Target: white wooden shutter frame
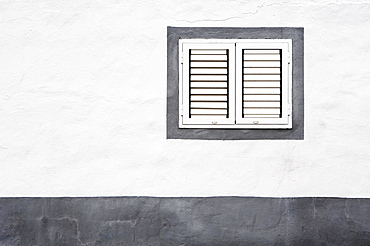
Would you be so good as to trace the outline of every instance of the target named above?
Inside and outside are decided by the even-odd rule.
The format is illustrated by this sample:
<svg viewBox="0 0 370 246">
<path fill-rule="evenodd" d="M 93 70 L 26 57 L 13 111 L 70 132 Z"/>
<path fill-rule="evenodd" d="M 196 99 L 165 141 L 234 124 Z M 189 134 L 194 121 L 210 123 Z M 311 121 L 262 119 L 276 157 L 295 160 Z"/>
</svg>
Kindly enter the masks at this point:
<svg viewBox="0 0 370 246">
<path fill-rule="evenodd" d="M 179 88 L 180 92 L 180 127 L 188 128 L 201 126 L 202 125 L 206 127 L 213 125 L 219 128 L 223 125 L 231 125 L 235 124 L 235 57 L 235 43 L 182 43 L 180 51 L 180 75 L 180 84 Z M 196 54 L 193 59 L 204 60 L 223 59 L 219 56 L 226 57 L 226 55 L 214 55 L 219 51 L 228 50 L 228 56 L 227 69 L 227 75 L 216 75 L 207 74 L 207 68 L 201 68 L 191 69 L 192 63 L 190 60 L 190 52 L 194 50 Z M 213 92 L 227 94 L 223 100 L 228 99 L 226 102 L 228 112 L 227 117 L 224 115 L 212 115 L 213 111 L 218 112 L 214 108 L 221 104 L 220 102 L 211 102 L 217 100 L 217 96 L 206 95 Z M 210 109 L 198 109 L 196 102 L 192 102 L 191 98 L 196 101 L 195 97 L 199 98 L 204 102 L 198 103 L 199 106 L 206 105 L 202 107 Z M 195 87 L 207 88 L 205 87 L 216 88 L 221 85 L 228 87 L 227 89 L 198 89 Z M 195 62 L 193 63 L 209 64 L 205 67 L 209 67 L 212 62 Z M 228 82 L 217 82 L 221 76 L 223 81 L 228 76 Z M 217 71 L 217 62 L 212 63 L 216 63 L 212 68 Z M 194 115 L 197 111 L 206 115 Z M 190 76 L 198 78 L 199 80 L 191 78 Z M 200 96 L 193 96 L 195 92 Z M 190 117 L 190 110 L 194 113 Z M 190 82 L 195 80 L 200 82 Z M 208 81 L 202 83 L 201 80 Z M 201 94 L 203 90 L 206 94 Z M 197 67 L 202 67 L 202 65 L 198 65 Z M 190 75 L 190 69 L 193 73 Z M 200 72 L 194 72 L 195 69 Z M 200 91 L 198 94 L 196 91 Z M 201 52 L 196 52 L 198 50 Z"/>
<path fill-rule="evenodd" d="M 264 40 L 254 39 L 247 40 L 241 39 L 184 39 L 179 41 L 179 128 L 206 128 L 261 129 L 288 129 L 292 127 L 292 115 L 291 111 L 292 99 L 292 70 L 291 57 L 292 41 L 288 39 L 262 39 Z M 228 117 L 215 115 L 211 112 L 222 112 L 218 110 L 207 110 L 206 108 L 224 108 L 226 104 L 213 102 L 207 104 L 206 102 L 191 102 L 191 92 L 202 91 L 202 88 L 198 90 L 197 87 L 209 86 L 219 87 L 220 83 L 211 81 L 223 76 L 209 74 L 210 69 L 200 68 L 205 64 L 215 66 L 212 71 L 219 71 L 224 74 L 224 70 L 218 69 L 217 66 L 221 66 L 221 62 L 209 63 L 196 62 L 200 67 L 196 69 L 191 69 L 190 52 L 192 50 L 198 54 L 191 59 L 212 59 L 217 57 L 224 59 L 213 52 L 223 50 L 228 50 L 228 88 L 227 92 L 228 98 Z M 281 53 L 281 69 L 275 67 L 274 63 L 269 61 L 270 57 L 268 54 L 259 54 L 261 58 L 257 57 L 256 59 L 266 59 L 257 62 L 268 69 L 248 67 L 248 74 L 246 78 L 251 79 L 252 82 L 248 81 L 248 88 L 244 89 L 244 80 L 245 78 L 243 74 L 244 56 L 243 50 L 247 50 L 252 52 L 259 51 L 259 53 Z M 243 94 L 246 89 L 247 93 L 251 90 L 263 95 L 265 91 L 272 91 L 274 95 L 265 95 L 261 98 L 270 99 L 279 98 L 279 102 L 268 102 L 271 100 L 266 100 L 266 102 L 253 102 L 254 97 L 260 99 L 262 95 L 248 95 L 247 102 L 243 102 Z M 261 115 L 243 115 L 243 107 L 252 112 L 256 112 Z M 282 113 L 278 117 L 275 115 L 262 115 L 269 111 Z M 269 82 L 269 78 L 276 79 L 278 75 L 270 75 L 270 73 L 279 74 L 279 82 Z M 206 101 L 210 98 L 205 95 L 200 98 Z M 204 83 L 200 82 L 203 78 L 211 82 Z M 190 116 L 190 110 L 191 107 L 196 109 L 191 109 L 195 115 Z M 206 111 L 205 115 L 197 116 L 198 111 L 202 114 Z M 196 83 L 190 82 L 196 79 Z M 199 105 L 201 109 L 197 109 Z"/>
<path fill-rule="evenodd" d="M 267 41 L 259 40 L 250 40 L 236 43 L 236 61 L 239 61 L 236 67 L 236 124 L 247 125 L 254 125 L 253 128 L 292 128 L 292 115 L 290 111 L 292 102 L 291 95 L 292 91 L 291 66 L 291 40 L 271 40 Z M 281 117 L 277 118 L 273 116 L 265 115 L 245 118 L 243 115 L 243 99 L 247 101 L 256 101 L 255 107 L 262 106 L 267 108 L 253 109 L 259 114 L 263 114 L 264 111 L 268 111 L 281 110 Z M 243 71 L 244 63 L 245 59 L 243 50 L 255 51 L 263 54 L 258 54 L 256 59 L 267 59 L 256 62 L 262 65 L 256 65 L 251 67 L 261 67 L 258 69 L 251 69 L 256 75 L 251 75 L 243 76 L 249 68 Z M 277 75 L 269 75 L 273 72 L 277 72 L 273 61 L 270 61 L 274 55 L 264 55 L 263 52 L 274 52 L 280 49 L 281 57 L 279 64 L 280 70 Z M 253 89 L 261 95 L 250 96 L 249 100 L 247 96 L 243 96 L 245 83 L 251 84 L 257 88 L 263 88 L 259 90 Z M 272 89 L 267 88 L 275 88 L 277 82 L 269 82 L 271 77 L 280 77 L 279 88 Z M 271 101 L 281 101 L 279 109 L 271 109 L 278 105 L 273 105 Z M 264 95 L 263 91 L 273 91 L 276 90 L 276 95 Z M 247 76 L 253 79 L 247 81 L 255 81 L 255 83 L 249 82 L 244 82 Z M 259 102 L 258 97 L 264 98 L 266 102 Z M 272 100 L 277 96 L 281 97 L 277 100 Z"/>
</svg>

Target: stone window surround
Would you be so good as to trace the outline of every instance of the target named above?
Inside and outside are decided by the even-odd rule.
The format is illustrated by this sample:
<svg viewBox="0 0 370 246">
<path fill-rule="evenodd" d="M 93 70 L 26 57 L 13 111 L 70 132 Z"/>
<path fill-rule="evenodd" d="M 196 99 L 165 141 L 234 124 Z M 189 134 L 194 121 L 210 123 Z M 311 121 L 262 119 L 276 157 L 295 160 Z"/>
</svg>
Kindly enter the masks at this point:
<svg viewBox="0 0 370 246">
<path fill-rule="evenodd" d="M 193 139 L 216 140 L 248 140 L 269 139 L 304 140 L 304 73 L 303 69 L 304 63 L 304 29 L 292 27 L 263 27 L 259 28 L 227 27 L 167 27 L 167 139 Z M 292 39 L 293 43 L 292 57 L 293 63 L 292 71 L 293 85 L 292 105 L 293 115 L 293 125 L 292 129 L 208 129 L 204 128 L 190 129 L 179 129 L 179 66 L 179 39 L 193 39 L 191 38 L 208 39 Z"/>
</svg>

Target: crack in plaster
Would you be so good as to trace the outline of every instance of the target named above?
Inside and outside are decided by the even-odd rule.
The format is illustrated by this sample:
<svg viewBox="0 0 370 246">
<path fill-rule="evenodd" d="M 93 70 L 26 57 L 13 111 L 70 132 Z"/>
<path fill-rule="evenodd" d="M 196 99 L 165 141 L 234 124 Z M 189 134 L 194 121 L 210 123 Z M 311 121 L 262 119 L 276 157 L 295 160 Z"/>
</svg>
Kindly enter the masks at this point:
<svg viewBox="0 0 370 246">
<path fill-rule="evenodd" d="M 316 218 L 316 211 L 317 213 L 316 204 L 316 198 L 313 198 L 312 201 L 311 205 L 313 208 L 313 218 Z"/>
<path fill-rule="evenodd" d="M 370 4 L 370 1 L 354 2 L 349 1 L 345 2 L 338 2 L 334 3 L 330 2 L 325 3 L 312 1 L 313 2 L 295 3 L 289 3 L 286 1 L 282 2 L 268 4 L 264 3 L 260 5 L 257 6 L 254 11 L 246 12 L 241 13 L 241 16 L 236 17 L 236 16 L 220 19 L 207 19 L 189 20 L 173 18 L 175 21 L 190 23 L 190 24 L 202 22 L 223 22 L 235 19 L 242 19 L 242 16 L 249 15 L 256 15 L 262 8 L 266 7 L 277 6 L 281 6 L 289 4 L 289 6 L 296 7 L 296 6 L 300 7 L 309 6 L 320 6 L 337 5 L 360 4 Z M 162 17 L 161 11 L 157 9 L 157 10 Z"/>
<path fill-rule="evenodd" d="M 227 17 L 229 18 L 219 19 L 203 19 L 191 21 L 187 20 L 179 19 L 174 18 L 178 21 L 186 22 L 189 23 L 204 22 L 208 22 L 210 21 L 215 22 L 219 22 L 226 21 L 234 19 L 240 19 L 243 17 Z M 263 3 L 262 5 L 258 5 L 255 10 L 256 11 L 246 12 L 242 13 L 241 15 L 254 15 L 258 13 L 263 7 L 270 7 L 270 6 L 286 4 L 288 2 L 284 2 L 280 3 L 275 3 L 269 4 Z"/>
</svg>

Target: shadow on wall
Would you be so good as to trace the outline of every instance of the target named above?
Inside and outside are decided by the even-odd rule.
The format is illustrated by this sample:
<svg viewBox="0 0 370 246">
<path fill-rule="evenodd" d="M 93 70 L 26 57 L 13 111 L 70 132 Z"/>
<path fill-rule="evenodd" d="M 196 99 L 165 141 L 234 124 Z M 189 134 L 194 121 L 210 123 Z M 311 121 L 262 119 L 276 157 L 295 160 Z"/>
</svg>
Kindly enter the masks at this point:
<svg viewBox="0 0 370 246">
<path fill-rule="evenodd" d="M 236 197 L 198 198 L 173 198 L 116 197 L 112 198 L 0 198 L 0 245 L 153 245 L 315 245 L 370 245 L 370 199 L 305 198 L 258 198 Z"/>
</svg>

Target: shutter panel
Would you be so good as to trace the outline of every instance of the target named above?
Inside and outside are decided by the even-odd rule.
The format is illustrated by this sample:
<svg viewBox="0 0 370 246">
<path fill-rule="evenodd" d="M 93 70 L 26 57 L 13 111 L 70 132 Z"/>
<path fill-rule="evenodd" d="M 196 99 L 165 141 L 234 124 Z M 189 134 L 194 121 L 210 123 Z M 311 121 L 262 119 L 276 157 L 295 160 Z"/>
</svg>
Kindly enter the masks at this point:
<svg viewBox="0 0 370 246">
<path fill-rule="evenodd" d="M 280 41 L 273 41 L 257 42 L 252 40 L 249 42 L 237 43 L 236 48 L 237 69 L 236 70 L 236 120 L 237 124 L 258 125 L 289 125 L 289 121 L 290 117 L 289 108 L 290 101 L 289 96 L 289 73 L 291 72 L 288 64 L 289 60 L 289 41 L 284 42 Z M 282 126 L 283 129 L 288 127 Z"/>
<path fill-rule="evenodd" d="M 181 54 L 182 56 L 182 75 L 180 79 L 181 104 L 183 105 L 183 111 L 179 114 L 182 119 L 182 124 L 199 125 L 212 125 L 235 124 L 235 48 L 234 44 L 219 44 L 215 43 L 203 44 L 192 44 L 187 43 L 183 45 Z"/>
<path fill-rule="evenodd" d="M 263 118 L 281 118 L 281 70 L 280 72 L 281 64 L 281 49 L 242 49 L 243 59 L 243 65 L 242 69 L 243 83 L 242 118 L 254 118 L 258 117 Z M 249 97 L 254 95 L 253 99 Z"/>
<path fill-rule="evenodd" d="M 291 58 L 292 41 L 288 39 L 279 39 L 275 40 L 269 39 L 224 39 L 220 40 L 214 39 L 179 39 L 179 128 L 186 128 L 280 128 L 292 128 L 292 118 L 290 106 L 292 101 L 291 88 L 292 81 Z"/>
</svg>

